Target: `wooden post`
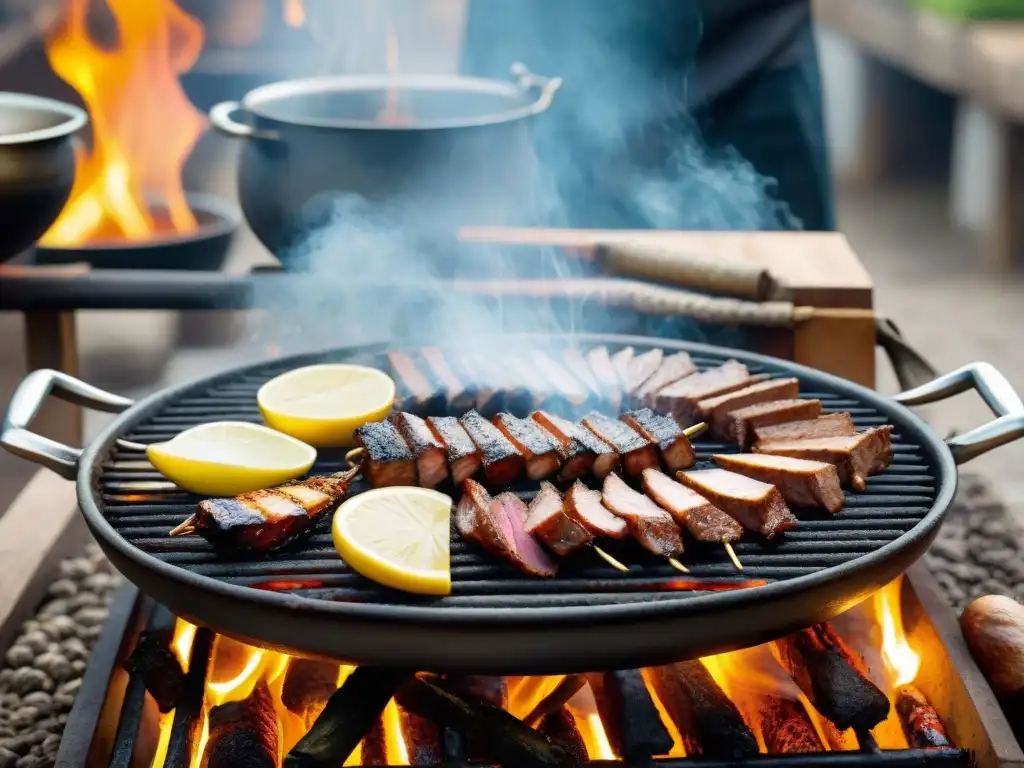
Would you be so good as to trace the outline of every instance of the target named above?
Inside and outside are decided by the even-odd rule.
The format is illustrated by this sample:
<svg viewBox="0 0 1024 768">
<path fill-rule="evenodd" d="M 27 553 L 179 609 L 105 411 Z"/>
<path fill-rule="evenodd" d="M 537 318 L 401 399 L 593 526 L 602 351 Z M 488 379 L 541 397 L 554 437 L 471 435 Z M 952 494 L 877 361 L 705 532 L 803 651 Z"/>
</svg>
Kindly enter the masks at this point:
<svg viewBox="0 0 1024 768">
<path fill-rule="evenodd" d="M 75 313 L 67 311 L 31 311 L 25 313 L 25 332 L 26 365 L 28 371 L 44 368 L 52 368 L 74 376 L 78 376 L 78 356 Z M 83 417 L 79 408 L 63 401 L 52 399 L 47 402 L 34 421 L 33 429 L 48 437 L 74 447 L 82 446 L 83 439 Z"/>
</svg>

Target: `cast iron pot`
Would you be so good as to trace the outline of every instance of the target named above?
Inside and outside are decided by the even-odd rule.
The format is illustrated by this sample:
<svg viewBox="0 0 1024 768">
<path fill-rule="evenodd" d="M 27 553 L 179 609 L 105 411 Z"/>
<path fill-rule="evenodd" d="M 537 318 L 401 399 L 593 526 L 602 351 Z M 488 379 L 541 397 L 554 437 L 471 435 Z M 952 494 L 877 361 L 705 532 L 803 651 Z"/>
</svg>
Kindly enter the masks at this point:
<svg viewBox="0 0 1024 768">
<path fill-rule="evenodd" d="M 40 238 L 57 218 L 71 193 L 75 178 L 75 155 L 72 141 L 74 134 L 89 122 L 87 113 L 76 106 L 51 99 L 24 94 L 0 92 L 0 220 L 2 227 L 0 238 L 0 263 L 26 250 Z"/>
<path fill-rule="evenodd" d="M 511 225 L 528 221 L 534 199 L 536 164 L 527 127 L 532 118 L 548 110 L 562 80 L 540 77 L 514 65 L 515 83 L 456 76 L 385 75 L 328 77 L 286 81 L 256 88 L 238 102 L 223 102 L 211 108 L 210 119 L 218 131 L 244 140 L 238 171 L 239 199 L 248 223 L 265 246 L 288 267 L 301 261 L 301 245 L 314 229 L 335 222 L 338 210 L 352 212 L 353 206 L 337 204 L 344 200 L 367 203 L 357 211 L 393 216 L 404 229 L 419 235 L 445 237 L 464 225 Z"/>
</svg>

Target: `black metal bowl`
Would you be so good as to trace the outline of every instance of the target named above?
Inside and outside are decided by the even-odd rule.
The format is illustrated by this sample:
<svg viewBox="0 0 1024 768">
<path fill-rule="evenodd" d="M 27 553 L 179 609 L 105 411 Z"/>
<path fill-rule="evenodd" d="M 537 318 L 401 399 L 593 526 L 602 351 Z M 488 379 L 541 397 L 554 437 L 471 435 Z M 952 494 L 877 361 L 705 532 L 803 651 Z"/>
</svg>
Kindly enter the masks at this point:
<svg viewBox="0 0 1024 768">
<path fill-rule="evenodd" d="M 160 234 L 143 241 L 118 240 L 98 241 L 75 247 L 38 246 L 35 250 L 35 262 L 44 264 L 88 263 L 98 269 L 219 270 L 223 265 L 241 221 L 240 211 L 225 199 L 210 194 L 190 192 L 185 196 L 199 224 L 196 232 L 185 234 Z"/>
<path fill-rule="evenodd" d="M 929 547 L 952 502 L 957 484 L 957 464 L 1024 435 L 1024 406 L 1003 376 L 986 364 L 975 364 L 893 399 L 831 375 L 772 358 L 710 346 L 642 337 L 584 336 L 571 342 L 687 351 L 701 368 L 717 365 L 732 357 L 769 376 L 798 376 L 804 396 L 820 397 L 827 411 L 850 410 L 860 425 L 894 424 L 894 466 L 870 479 L 865 494 L 848 494 L 845 513 L 805 521 L 779 541 L 738 543 L 745 572 L 733 571 L 724 552 L 691 553 L 689 580 L 710 588 L 726 579 L 766 579 L 764 586 L 720 592 L 681 591 L 680 574 L 655 559 L 629 561 L 635 575 L 611 573 L 596 561 L 565 562 L 556 580 L 531 579 L 453 538 L 453 594 L 427 600 L 384 590 L 350 571 L 337 557 L 323 529 L 290 550 L 267 557 L 223 558 L 201 540 L 170 539 L 165 532 L 189 514 L 198 499 L 155 482 L 160 477 L 132 472 L 140 455 L 118 443 L 162 441 L 193 424 L 216 419 L 259 419 L 254 400 L 258 385 L 285 370 L 324 360 L 386 365 L 385 348 L 378 344 L 286 359 L 235 370 L 158 393 L 136 404 L 50 370 L 33 373 L 22 383 L 11 404 L 0 442 L 9 450 L 77 480 L 80 505 L 90 528 L 114 566 L 147 593 L 183 617 L 246 642 L 303 655 L 334 657 L 362 665 L 499 674 L 549 674 L 653 665 L 758 644 L 841 613 L 903 573 Z M 28 423 L 51 389 L 65 398 L 108 411 L 125 411 L 84 452 L 54 444 L 28 431 Z M 1001 417 L 946 444 L 905 406 L 939 400 L 974 387 Z M 322 452 L 314 471 L 331 471 L 341 465 L 341 457 Z M 701 459 L 730 447 L 697 442 Z M 494 349 L 509 349 L 520 337 L 494 340 Z M 565 345 L 571 340 L 547 338 L 545 344 Z"/>
<path fill-rule="evenodd" d="M 87 112 L 75 106 L 55 100 L 25 94 L 0 92 L 0 263 L 25 251 L 41 237 L 58 217 L 74 186 L 76 165 L 73 137 L 88 121 Z"/>
</svg>

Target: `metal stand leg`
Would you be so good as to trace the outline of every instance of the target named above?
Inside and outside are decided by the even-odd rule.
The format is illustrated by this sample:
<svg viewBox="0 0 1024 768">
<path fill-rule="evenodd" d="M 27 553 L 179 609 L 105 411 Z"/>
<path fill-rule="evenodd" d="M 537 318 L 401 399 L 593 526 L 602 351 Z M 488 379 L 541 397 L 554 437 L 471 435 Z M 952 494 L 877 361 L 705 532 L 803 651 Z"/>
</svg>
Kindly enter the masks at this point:
<svg viewBox="0 0 1024 768">
<path fill-rule="evenodd" d="M 75 315 L 73 311 L 30 311 L 25 313 L 25 336 L 26 364 L 29 371 L 45 368 L 52 368 L 74 376 L 78 376 L 78 353 Z M 34 428 L 46 436 L 72 446 L 81 446 L 83 442 L 83 418 L 81 410 L 74 405 L 50 398 L 34 422 Z"/>
</svg>

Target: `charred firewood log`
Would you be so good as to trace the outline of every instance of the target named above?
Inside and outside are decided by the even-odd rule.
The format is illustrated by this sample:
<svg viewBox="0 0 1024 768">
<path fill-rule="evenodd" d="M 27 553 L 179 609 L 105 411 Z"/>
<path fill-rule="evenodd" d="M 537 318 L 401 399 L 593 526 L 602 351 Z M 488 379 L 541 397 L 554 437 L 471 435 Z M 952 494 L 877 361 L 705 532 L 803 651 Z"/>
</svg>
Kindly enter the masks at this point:
<svg viewBox="0 0 1024 768">
<path fill-rule="evenodd" d="M 781 663 L 815 708 L 842 731 L 852 727 L 858 731 L 868 731 L 887 718 L 890 704 L 887 697 L 867 677 L 862 660 L 857 657 L 830 625 L 821 623 L 775 642 Z"/>
<path fill-rule="evenodd" d="M 638 763 L 657 755 L 668 754 L 673 745 L 673 740 L 662 722 L 656 707 L 646 687 L 642 674 L 639 670 L 622 671 L 587 675 L 587 680 L 594 694 L 600 716 L 613 751 L 630 764 Z"/>
<path fill-rule="evenodd" d="M 544 716 L 539 726 L 538 730 L 556 744 L 565 749 L 576 763 L 585 763 L 588 759 L 588 754 L 585 742 L 571 713 L 564 707 L 557 711 Z"/>
<path fill-rule="evenodd" d="M 800 702 L 767 695 L 761 705 L 761 731 L 768 754 L 787 754 L 824 752 L 824 747 L 806 711 Z"/>
<path fill-rule="evenodd" d="M 406 742 L 411 764 L 417 766 L 430 766 L 441 765 L 444 760 L 441 729 L 432 721 L 424 718 L 399 706 L 399 719 L 401 730 Z"/>
<path fill-rule="evenodd" d="M 326 706 L 328 700 L 338 688 L 337 682 L 339 677 L 340 665 L 334 662 L 296 658 L 292 658 L 289 663 L 282 688 L 282 702 L 287 709 L 302 718 L 308 729 Z"/>
<path fill-rule="evenodd" d="M 363 766 L 389 766 L 386 743 L 386 736 L 382 719 L 378 719 L 365 735 L 362 741 L 362 749 L 359 763 Z"/>
<path fill-rule="evenodd" d="M 911 748 L 946 747 L 952 746 L 936 711 L 921 691 L 913 685 L 906 685 L 897 690 L 895 696 L 895 708 L 904 733 Z"/>
<path fill-rule="evenodd" d="M 202 718 L 207 676 L 210 666 L 214 642 L 214 635 L 209 629 L 201 627 L 196 630 L 189 658 L 189 669 L 185 680 L 182 694 L 176 706 L 167 749 L 166 765 L 189 765 L 201 735 L 203 722 Z"/>
<path fill-rule="evenodd" d="M 505 678 L 500 676 L 466 675 L 453 674 L 441 676 L 445 689 L 457 694 L 483 700 L 499 708 L 504 709 L 508 707 L 508 686 Z"/>
<path fill-rule="evenodd" d="M 411 677 L 411 673 L 390 669 L 360 667 L 353 672 L 330 698 L 310 730 L 292 749 L 284 761 L 285 768 L 336 768 L 344 762 L 366 734 L 380 718 L 386 706 L 400 686 Z"/>
<path fill-rule="evenodd" d="M 648 668 L 645 673 L 667 714 L 681 734 L 687 754 L 723 760 L 741 760 L 760 753 L 755 737 L 737 709 L 701 662 L 694 660 L 662 667 Z"/>
<path fill-rule="evenodd" d="M 246 699 L 217 706 L 209 711 L 209 737 L 203 754 L 202 768 L 277 768 L 280 726 L 270 693 L 265 682 L 260 681 Z"/>
<path fill-rule="evenodd" d="M 534 707 L 532 711 L 523 718 L 523 722 L 535 728 L 538 723 L 548 715 L 558 713 L 570 699 L 578 693 L 587 682 L 586 677 L 582 675 L 567 675 L 559 683 L 556 688 Z"/>
<path fill-rule="evenodd" d="M 138 676 L 142 681 L 145 688 L 155 701 L 161 713 L 166 713 L 175 708 L 183 693 L 185 682 L 185 671 L 172 647 L 176 618 L 165 609 L 158 608 L 158 614 L 154 618 L 150 628 L 140 634 L 139 639 L 134 649 L 124 662 L 123 667 L 129 674 Z"/>
</svg>

